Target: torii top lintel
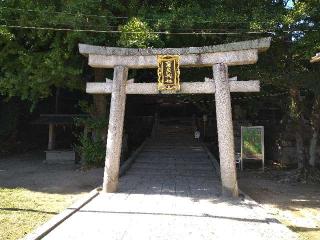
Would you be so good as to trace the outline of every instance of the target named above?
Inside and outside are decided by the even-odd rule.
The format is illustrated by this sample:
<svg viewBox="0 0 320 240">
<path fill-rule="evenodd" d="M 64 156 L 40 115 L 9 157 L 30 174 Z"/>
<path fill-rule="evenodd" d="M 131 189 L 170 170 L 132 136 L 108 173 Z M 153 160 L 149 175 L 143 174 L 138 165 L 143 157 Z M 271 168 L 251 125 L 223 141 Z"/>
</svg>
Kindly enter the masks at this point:
<svg viewBox="0 0 320 240">
<path fill-rule="evenodd" d="M 230 66 L 235 65 L 243 65 L 256 63 L 258 59 L 258 53 L 267 50 L 270 46 L 271 38 L 263 38 L 259 39 L 218 45 L 200 47 L 178 48 L 148 48 L 144 49 L 128 48 L 106 47 L 83 44 L 79 44 L 79 50 L 81 54 L 89 57 L 89 65 L 95 68 L 113 68 L 116 66 L 125 66 L 129 68 L 157 68 L 157 55 L 180 55 L 180 67 L 200 67 L 211 66 L 217 63 L 225 63 Z"/>
</svg>

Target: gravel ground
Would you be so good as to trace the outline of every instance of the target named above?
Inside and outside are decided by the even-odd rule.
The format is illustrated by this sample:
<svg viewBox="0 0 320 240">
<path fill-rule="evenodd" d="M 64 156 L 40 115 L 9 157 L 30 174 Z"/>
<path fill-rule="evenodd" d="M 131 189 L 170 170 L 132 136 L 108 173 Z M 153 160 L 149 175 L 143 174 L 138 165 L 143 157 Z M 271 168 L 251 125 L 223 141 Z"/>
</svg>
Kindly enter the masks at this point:
<svg viewBox="0 0 320 240">
<path fill-rule="evenodd" d="M 263 173 L 259 171 L 248 170 L 243 172 L 239 172 L 239 184 L 241 189 L 264 207 L 269 213 L 298 234 L 300 239 L 307 240 L 311 240 L 320 239 L 320 184 L 287 183 L 281 183 L 278 176 L 279 172 L 275 170 Z"/>
<path fill-rule="evenodd" d="M 80 171 L 78 166 L 74 165 L 50 165 L 42 163 L 46 155 L 42 152 L 32 152 L 8 157 L 4 157 L 0 158 L 0 239 L 19 239 L 61 211 L 68 206 L 74 201 L 80 198 L 85 194 L 102 183 L 102 179 L 103 169 L 94 169 L 86 171 Z"/>
<path fill-rule="evenodd" d="M 33 152 L 4 158 L 0 158 L 0 188 L 25 188 L 32 191 L 54 193 L 77 194 L 90 191 L 102 183 L 103 169 L 93 169 L 85 171 L 79 170 L 79 166 L 74 165 L 44 164 L 43 161 L 46 155 L 42 152 Z"/>
</svg>

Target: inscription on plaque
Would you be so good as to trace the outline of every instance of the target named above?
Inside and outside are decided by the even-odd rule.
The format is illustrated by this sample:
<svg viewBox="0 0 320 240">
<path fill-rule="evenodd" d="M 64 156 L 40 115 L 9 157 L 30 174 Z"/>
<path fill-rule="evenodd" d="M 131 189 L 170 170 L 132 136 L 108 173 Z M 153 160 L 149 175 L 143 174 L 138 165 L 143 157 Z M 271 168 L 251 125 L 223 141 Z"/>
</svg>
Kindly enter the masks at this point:
<svg viewBox="0 0 320 240">
<path fill-rule="evenodd" d="M 158 57 L 157 55 L 158 65 L 158 90 L 161 91 L 171 91 L 176 92 L 180 90 L 180 77 L 179 60 L 179 56 L 177 55 L 159 55 Z"/>
</svg>

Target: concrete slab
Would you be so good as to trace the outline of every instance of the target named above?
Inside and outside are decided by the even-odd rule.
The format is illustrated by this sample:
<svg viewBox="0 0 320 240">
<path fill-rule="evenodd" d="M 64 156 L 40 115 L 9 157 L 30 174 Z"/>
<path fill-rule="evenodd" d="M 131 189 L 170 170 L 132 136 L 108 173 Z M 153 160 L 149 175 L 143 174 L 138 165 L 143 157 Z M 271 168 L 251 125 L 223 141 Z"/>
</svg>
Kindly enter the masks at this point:
<svg viewBox="0 0 320 240">
<path fill-rule="evenodd" d="M 176 190 L 174 194 L 166 193 L 160 194 L 156 193 L 142 194 L 131 193 L 101 194 L 44 238 L 47 239 L 164 239 L 233 239 L 236 235 L 236 239 L 296 239 L 293 233 L 274 219 L 270 218 L 260 206 L 254 202 L 249 200 L 241 201 L 233 201 L 224 199 L 217 197 L 212 197 L 212 192 L 205 192 L 209 194 L 206 197 L 201 191 L 190 196 L 180 196 Z"/>
<path fill-rule="evenodd" d="M 197 239 L 244 239 L 248 240 L 267 239 L 296 239 L 295 234 L 266 213 L 257 203 L 249 199 L 226 199 L 221 197 L 221 183 L 209 158 L 204 154 L 199 155 L 198 152 L 204 153 L 202 146 L 190 139 L 180 143 L 176 143 L 178 151 L 173 148 L 168 151 L 150 151 L 153 147 L 152 141 L 148 143 L 137 158 L 135 163 L 125 176 L 121 177 L 118 193 L 101 193 L 46 236 L 44 239 L 111 239 L 122 240 L 137 239 L 141 240 L 148 239 Z M 159 140 L 155 143 L 165 149 L 165 146 L 174 144 Z M 148 161 L 146 154 L 152 154 L 152 160 Z M 184 153 L 185 158 L 180 155 L 182 149 Z M 165 157 L 161 154 L 165 152 Z"/>
</svg>

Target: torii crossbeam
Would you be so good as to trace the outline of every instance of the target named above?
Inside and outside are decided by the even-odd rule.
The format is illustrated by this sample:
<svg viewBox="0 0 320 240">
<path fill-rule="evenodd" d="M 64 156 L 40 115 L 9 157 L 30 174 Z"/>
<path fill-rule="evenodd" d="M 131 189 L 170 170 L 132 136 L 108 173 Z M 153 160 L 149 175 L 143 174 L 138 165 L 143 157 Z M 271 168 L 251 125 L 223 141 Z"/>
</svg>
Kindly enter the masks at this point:
<svg viewBox="0 0 320 240">
<path fill-rule="evenodd" d="M 117 190 L 124 118 L 125 108 L 126 94 L 159 94 L 157 83 L 134 83 L 134 80 L 128 80 L 128 68 L 138 69 L 143 68 L 157 68 L 157 55 L 180 55 L 180 67 L 203 67 L 212 66 L 213 70 L 213 79 L 207 79 L 202 82 L 189 82 L 181 83 L 181 90 L 176 94 L 215 94 L 216 109 L 219 149 L 221 178 L 223 195 L 228 196 L 238 196 L 238 189 L 235 164 L 234 142 L 230 92 L 260 92 L 260 84 L 258 80 L 246 81 L 235 81 L 228 76 L 228 66 L 251 64 L 257 63 L 258 57 L 258 53 L 267 50 L 270 46 L 271 38 L 263 38 L 255 40 L 203 47 L 181 48 L 149 49 L 139 49 L 104 47 L 79 44 L 80 53 L 89 57 L 89 65 L 95 68 L 114 68 L 114 73 L 113 80 L 106 79 L 106 83 L 87 83 L 87 93 L 94 94 L 111 94 L 111 101 L 107 143 L 106 150 L 106 157 L 103 188 L 104 192 L 114 192 Z"/>
</svg>

